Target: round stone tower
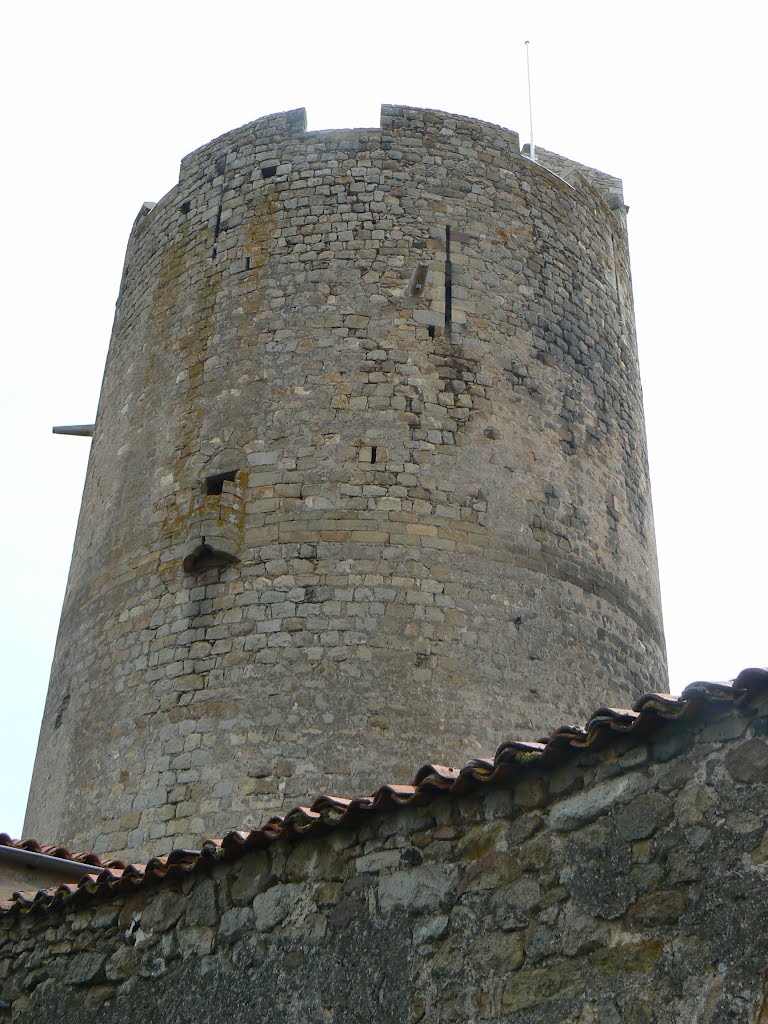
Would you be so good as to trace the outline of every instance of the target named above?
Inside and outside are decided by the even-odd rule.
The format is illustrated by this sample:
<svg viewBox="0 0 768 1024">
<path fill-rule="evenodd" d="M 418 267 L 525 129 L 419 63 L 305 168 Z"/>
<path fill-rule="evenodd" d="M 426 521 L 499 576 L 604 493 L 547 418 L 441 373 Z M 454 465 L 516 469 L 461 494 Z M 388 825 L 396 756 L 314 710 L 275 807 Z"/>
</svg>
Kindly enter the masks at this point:
<svg viewBox="0 0 768 1024">
<path fill-rule="evenodd" d="M 666 674 L 621 182 L 541 150 L 536 164 L 520 153 L 516 134 L 489 124 L 437 112 L 385 106 L 379 129 L 306 132 L 303 110 L 264 117 L 203 147 L 183 160 L 179 183 L 159 204 L 143 206 L 130 237 L 25 827 L 27 835 L 138 858 L 230 828 L 246 826 L 322 792 L 359 795 L 386 781 L 408 781 L 420 764 L 490 756 L 503 737 L 535 738 L 564 721 L 579 722 L 601 702 L 627 706 L 644 690 L 665 688 Z"/>
</svg>

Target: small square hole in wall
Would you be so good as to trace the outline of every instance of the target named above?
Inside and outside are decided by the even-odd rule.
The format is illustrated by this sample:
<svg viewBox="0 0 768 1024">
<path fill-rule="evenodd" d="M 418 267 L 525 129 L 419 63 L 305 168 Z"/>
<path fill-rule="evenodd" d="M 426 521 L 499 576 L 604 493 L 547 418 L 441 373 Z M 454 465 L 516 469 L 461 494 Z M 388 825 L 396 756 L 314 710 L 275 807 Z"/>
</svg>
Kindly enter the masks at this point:
<svg viewBox="0 0 768 1024">
<path fill-rule="evenodd" d="M 179 207 L 179 211 L 184 215 L 188 214 L 191 209 L 191 201 L 186 201 L 181 203 Z"/>
<path fill-rule="evenodd" d="M 358 460 L 362 463 L 366 463 L 370 465 L 380 465 L 387 461 L 387 449 L 379 445 L 362 445 L 359 450 Z"/>
<path fill-rule="evenodd" d="M 217 495 L 222 494 L 224 482 L 227 481 L 234 482 L 236 477 L 236 470 L 232 470 L 212 475 L 205 477 L 205 493 L 208 495 Z"/>
<path fill-rule="evenodd" d="M 261 172 L 262 178 L 267 178 L 271 177 L 275 175 L 277 171 L 277 165 L 270 165 L 261 168 Z"/>
</svg>

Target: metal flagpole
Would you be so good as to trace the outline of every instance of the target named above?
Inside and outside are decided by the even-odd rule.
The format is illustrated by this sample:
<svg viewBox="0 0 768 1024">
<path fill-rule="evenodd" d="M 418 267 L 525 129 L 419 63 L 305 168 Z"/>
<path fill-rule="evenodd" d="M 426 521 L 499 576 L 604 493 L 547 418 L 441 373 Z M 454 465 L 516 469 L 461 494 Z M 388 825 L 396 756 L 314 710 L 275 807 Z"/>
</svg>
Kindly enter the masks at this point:
<svg viewBox="0 0 768 1024">
<path fill-rule="evenodd" d="M 530 41 L 525 40 L 526 54 L 527 73 L 528 89 L 529 111 L 530 137 L 530 159 L 534 162 L 536 162 L 533 128 L 532 105 L 531 77 L 530 70 L 530 60 L 529 49 Z"/>
</svg>

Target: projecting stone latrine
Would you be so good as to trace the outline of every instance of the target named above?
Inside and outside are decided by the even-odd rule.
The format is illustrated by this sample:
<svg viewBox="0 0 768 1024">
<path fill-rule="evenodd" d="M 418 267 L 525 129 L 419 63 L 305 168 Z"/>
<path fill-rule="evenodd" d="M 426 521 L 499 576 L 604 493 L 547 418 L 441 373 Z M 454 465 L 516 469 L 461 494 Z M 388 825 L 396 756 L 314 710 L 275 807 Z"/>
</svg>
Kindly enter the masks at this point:
<svg viewBox="0 0 768 1024">
<path fill-rule="evenodd" d="M 600 701 L 628 707 L 643 691 L 665 689 L 666 675 L 623 202 L 619 180 L 543 151 L 535 164 L 521 153 L 514 132 L 439 112 L 384 106 L 380 129 L 306 132 L 303 110 L 262 118 L 201 148 L 183 160 L 179 184 L 157 204 L 142 207 L 129 242 L 25 828 L 39 838 L 136 858 L 256 822 L 321 792 L 359 795 L 389 780 L 407 780 L 425 760 L 453 764 L 493 752 L 504 733 L 529 738 L 562 721 L 583 721 Z"/>
</svg>

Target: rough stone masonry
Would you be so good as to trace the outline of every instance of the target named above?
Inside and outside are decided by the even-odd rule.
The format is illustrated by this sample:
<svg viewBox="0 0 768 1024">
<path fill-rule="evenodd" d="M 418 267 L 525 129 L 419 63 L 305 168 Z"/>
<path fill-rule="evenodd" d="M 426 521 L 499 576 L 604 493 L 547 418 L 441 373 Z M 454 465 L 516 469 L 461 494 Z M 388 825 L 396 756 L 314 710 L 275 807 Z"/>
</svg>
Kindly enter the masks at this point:
<svg viewBox="0 0 768 1024">
<path fill-rule="evenodd" d="M 473 119 L 385 105 L 379 129 L 306 133 L 303 110 L 269 116 L 223 136 L 184 158 L 178 185 L 156 205 L 143 206 L 129 242 L 25 828 L 37 838 L 141 859 L 169 844 L 188 845 L 323 793 L 364 794 L 384 778 L 406 779 L 428 759 L 454 765 L 493 751 L 504 733 L 534 738 L 543 724 L 583 720 L 599 701 L 628 707 L 642 691 L 665 689 L 666 674 L 621 182 L 545 151 L 534 164 L 521 153 L 515 133 Z"/>
<path fill-rule="evenodd" d="M 653 699 L 640 716 L 596 714 L 579 751 L 562 744 L 562 760 L 546 769 L 525 756 L 505 784 L 481 783 L 463 798 L 436 792 L 426 804 L 364 815 L 353 829 L 328 826 L 326 836 L 293 835 L 231 860 L 190 861 L 190 873 L 155 881 L 150 877 L 108 881 L 49 903 L 45 898 L 0 916 L 0 1019 L 18 1024 L 49 1019 L 66 1024 L 109 1024 L 146 1019 L 171 1024 L 200 1024 L 212 1020 L 336 1024 L 705 1024 L 764 1024 L 768 1019 L 768 830 L 768 671 L 750 673 L 760 684 L 749 699 L 716 685 L 692 686 L 681 701 Z"/>
</svg>

